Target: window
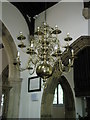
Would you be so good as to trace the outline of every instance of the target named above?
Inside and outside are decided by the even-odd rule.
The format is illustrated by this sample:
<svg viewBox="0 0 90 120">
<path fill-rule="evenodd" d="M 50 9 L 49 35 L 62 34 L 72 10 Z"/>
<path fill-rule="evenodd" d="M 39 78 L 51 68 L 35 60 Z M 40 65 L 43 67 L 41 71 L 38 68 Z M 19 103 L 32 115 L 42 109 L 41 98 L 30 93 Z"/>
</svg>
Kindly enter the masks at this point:
<svg viewBox="0 0 90 120">
<path fill-rule="evenodd" d="M 1 105 L 0 113 L 0 117 L 2 115 L 3 111 L 4 99 L 4 94 L 2 94 L 0 103 L 1 103 L 0 107 Z"/>
<path fill-rule="evenodd" d="M 60 84 L 58 84 L 57 89 L 56 87 L 54 97 L 53 104 L 63 104 L 63 90 Z"/>
</svg>

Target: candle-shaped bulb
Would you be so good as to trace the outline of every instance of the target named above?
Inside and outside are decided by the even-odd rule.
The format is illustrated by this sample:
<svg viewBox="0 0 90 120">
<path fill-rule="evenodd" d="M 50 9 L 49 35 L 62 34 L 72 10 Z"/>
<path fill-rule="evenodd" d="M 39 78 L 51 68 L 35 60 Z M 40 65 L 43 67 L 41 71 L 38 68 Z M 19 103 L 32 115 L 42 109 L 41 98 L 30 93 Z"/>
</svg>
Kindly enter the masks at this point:
<svg viewBox="0 0 90 120">
<path fill-rule="evenodd" d="M 33 48 L 34 44 L 33 45 L 33 41 L 31 41 L 31 46 L 30 44 L 31 48 Z"/>
<path fill-rule="evenodd" d="M 20 52 L 18 52 L 17 56 L 20 57 Z"/>
<path fill-rule="evenodd" d="M 69 35 L 71 34 L 67 33 L 67 37 L 71 36 Z"/>
<path fill-rule="evenodd" d="M 22 32 L 20 32 L 20 35 L 22 35 Z"/>
<path fill-rule="evenodd" d="M 56 50 L 58 49 L 58 45 L 56 44 L 57 45 L 53 48 Z"/>
<path fill-rule="evenodd" d="M 55 29 L 58 29 L 58 26 L 56 24 Z"/>
<path fill-rule="evenodd" d="M 74 50 L 73 49 L 71 50 L 72 56 L 74 56 Z"/>
<path fill-rule="evenodd" d="M 17 58 L 16 59 L 18 63 L 20 60 L 20 52 L 17 53 Z"/>
<path fill-rule="evenodd" d="M 37 27 L 38 32 L 40 29 L 40 27 Z"/>
<path fill-rule="evenodd" d="M 62 62 L 62 68 L 64 68 L 64 64 Z"/>
<path fill-rule="evenodd" d="M 44 26 L 46 26 L 46 22 L 44 22 Z"/>
<path fill-rule="evenodd" d="M 69 59 L 69 66 L 71 63 L 71 59 Z"/>
</svg>

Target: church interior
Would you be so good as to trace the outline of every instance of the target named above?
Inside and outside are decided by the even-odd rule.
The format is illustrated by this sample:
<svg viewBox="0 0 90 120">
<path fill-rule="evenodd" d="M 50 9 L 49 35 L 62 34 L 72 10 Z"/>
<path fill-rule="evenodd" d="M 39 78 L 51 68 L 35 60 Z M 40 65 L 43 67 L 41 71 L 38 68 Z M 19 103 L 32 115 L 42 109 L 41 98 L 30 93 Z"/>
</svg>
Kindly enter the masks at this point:
<svg viewBox="0 0 90 120">
<path fill-rule="evenodd" d="M 56 119 L 54 118 L 62 119 L 66 119 L 89 120 L 90 116 L 90 26 L 90 0 L 79 0 L 77 1 L 63 0 L 57 1 L 59 0 L 52 1 L 48 0 L 36 1 L 25 0 L 27 1 L 20 0 L 18 1 L 8 0 L 0 0 L 0 119 L 7 118 L 12 118 L 10 119 L 19 118 L 31 118 L 44 120 L 45 119 Z"/>
</svg>

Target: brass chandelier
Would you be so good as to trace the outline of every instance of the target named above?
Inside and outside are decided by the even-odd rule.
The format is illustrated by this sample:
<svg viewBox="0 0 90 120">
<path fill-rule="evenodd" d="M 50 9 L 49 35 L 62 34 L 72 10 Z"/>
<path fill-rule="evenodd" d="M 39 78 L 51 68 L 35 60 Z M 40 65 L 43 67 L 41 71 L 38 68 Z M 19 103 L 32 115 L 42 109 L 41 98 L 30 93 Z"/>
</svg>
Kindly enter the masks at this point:
<svg viewBox="0 0 90 120">
<path fill-rule="evenodd" d="M 67 37 L 64 39 L 67 43 L 65 44 L 67 45 L 63 47 L 66 49 L 65 51 L 67 54 L 68 50 L 71 54 L 70 59 L 68 59 L 68 65 L 64 65 L 62 59 L 62 55 L 63 51 L 61 51 L 61 47 L 60 42 L 58 38 L 58 36 L 61 32 L 61 30 L 59 30 L 57 24 L 54 28 L 47 24 L 46 19 L 46 2 L 45 5 L 45 20 L 40 27 L 37 27 L 37 31 L 32 35 L 30 37 L 30 41 L 29 46 L 26 46 L 24 42 L 24 41 L 26 38 L 21 31 L 19 35 L 16 39 L 20 41 L 20 44 L 17 46 L 22 49 L 22 52 L 24 48 L 26 49 L 25 53 L 28 54 L 29 54 L 29 59 L 26 67 L 24 68 L 21 67 L 20 54 L 19 52 L 17 53 L 16 58 L 14 62 L 14 65 L 21 71 L 28 70 L 30 75 L 32 75 L 36 70 L 36 74 L 43 79 L 43 83 L 44 87 L 47 86 L 47 79 L 52 76 L 52 75 L 54 71 L 56 61 L 58 63 L 58 67 L 61 73 L 62 72 L 68 72 L 73 65 L 74 61 L 74 51 L 69 45 L 69 43 L 72 39 L 69 34 L 70 33 L 67 33 Z M 33 19 L 36 19 L 37 17 L 39 15 L 36 15 L 36 18 Z M 65 69 L 68 68 L 68 71 Z"/>
<path fill-rule="evenodd" d="M 67 49 L 64 51 L 68 52 L 69 51 L 71 52 L 71 56 L 69 60 L 68 58 L 68 65 L 66 66 L 64 65 L 61 57 L 63 52 L 61 51 L 61 47 L 60 42 L 58 38 L 58 36 L 61 32 L 61 30 L 59 30 L 57 25 L 56 24 L 55 28 L 50 27 L 45 21 L 41 26 L 42 27 L 38 27 L 36 33 L 35 31 L 34 36 L 31 36 L 30 39 L 30 43 L 28 47 L 23 42 L 26 38 L 21 31 L 19 35 L 16 39 L 20 41 L 20 44 L 17 46 L 22 49 L 26 47 L 26 54 L 29 54 L 30 56 L 28 61 L 27 66 L 26 68 L 21 68 L 21 64 L 19 51 L 17 54 L 16 61 L 14 63 L 20 71 L 27 70 L 25 69 L 29 70 L 30 75 L 32 75 L 36 70 L 36 74 L 43 79 L 44 82 L 46 82 L 49 77 L 52 76 L 52 75 L 54 71 L 54 66 L 57 61 L 58 61 L 58 65 L 59 69 L 61 72 L 65 72 L 65 67 L 69 67 L 68 68 L 69 71 L 74 62 L 74 50 L 70 48 L 69 43 L 72 39 L 69 34 L 70 33 L 67 33 L 67 37 L 64 39 L 67 43 L 66 46 L 63 46 Z"/>
</svg>

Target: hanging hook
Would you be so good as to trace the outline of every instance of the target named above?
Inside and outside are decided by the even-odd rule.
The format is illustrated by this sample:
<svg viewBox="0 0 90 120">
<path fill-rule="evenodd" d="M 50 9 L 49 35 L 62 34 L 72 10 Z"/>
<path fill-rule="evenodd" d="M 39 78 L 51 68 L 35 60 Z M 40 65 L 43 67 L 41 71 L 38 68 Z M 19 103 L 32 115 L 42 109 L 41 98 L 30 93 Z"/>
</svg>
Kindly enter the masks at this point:
<svg viewBox="0 0 90 120">
<path fill-rule="evenodd" d="M 31 18 L 28 14 L 27 17 L 29 21 L 30 22 L 31 22 Z"/>
<path fill-rule="evenodd" d="M 47 4 L 46 0 L 45 1 L 45 23 L 46 21 L 46 12 Z"/>
</svg>

